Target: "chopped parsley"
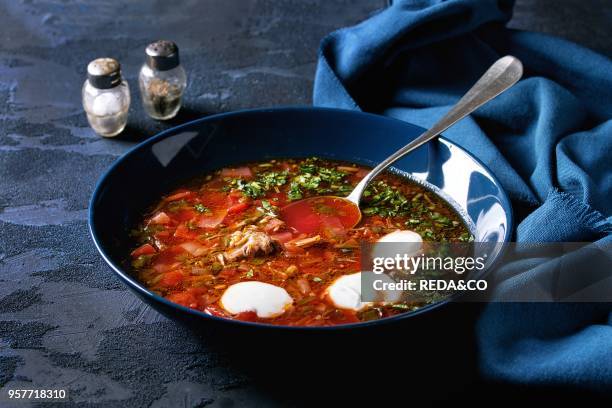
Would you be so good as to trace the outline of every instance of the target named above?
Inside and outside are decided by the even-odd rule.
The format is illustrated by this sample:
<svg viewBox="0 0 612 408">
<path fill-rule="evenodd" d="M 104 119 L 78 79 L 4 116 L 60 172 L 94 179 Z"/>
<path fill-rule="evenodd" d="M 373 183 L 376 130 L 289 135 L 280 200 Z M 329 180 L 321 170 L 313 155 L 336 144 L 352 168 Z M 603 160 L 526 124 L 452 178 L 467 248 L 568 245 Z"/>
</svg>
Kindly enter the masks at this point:
<svg viewBox="0 0 612 408">
<path fill-rule="evenodd" d="M 461 222 L 455 220 L 451 220 L 448 216 L 443 215 L 439 212 L 435 211 L 436 205 L 427 193 L 417 193 L 411 200 L 410 218 L 405 223 L 406 227 L 410 228 L 421 235 L 425 241 L 442 242 L 446 242 L 456 240 L 460 242 L 470 242 L 474 239 L 469 232 L 464 232 L 458 235 L 465 228 Z"/>
<path fill-rule="evenodd" d="M 201 213 L 206 213 L 211 211 L 207 208 L 207 207 L 200 203 L 196 204 L 195 203 L 194 208 L 195 210 Z"/>
<path fill-rule="evenodd" d="M 297 182 L 293 182 L 290 184 L 290 188 L 287 194 L 288 199 L 292 201 L 301 199 L 303 196 L 300 186 Z"/>
<path fill-rule="evenodd" d="M 364 207 L 362 210 L 365 215 L 378 215 L 384 217 L 391 217 L 407 215 L 412 206 L 410 202 L 396 187 L 388 185 L 385 181 L 377 181 L 369 186 L 364 193 L 364 197 L 366 198 Z"/>
<path fill-rule="evenodd" d="M 315 190 L 319 187 L 322 180 L 320 176 L 314 175 L 310 173 L 305 173 L 297 176 L 293 179 L 293 183 L 295 183 L 299 186 L 305 189 L 310 190 Z"/>
<path fill-rule="evenodd" d="M 244 195 L 253 198 L 257 198 L 264 195 L 265 191 L 261 183 L 257 181 L 245 182 L 241 179 L 234 180 L 235 186 L 238 190 L 242 191 Z"/>
<path fill-rule="evenodd" d="M 458 239 L 461 242 L 473 242 L 474 240 L 474 236 L 468 232 L 465 232 L 461 234 Z"/>
<path fill-rule="evenodd" d="M 346 175 L 347 174 L 334 168 L 317 167 L 318 172 L 317 173 L 321 180 L 331 183 L 341 182 Z"/>
<path fill-rule="evenodd" d="M 287 193 L 289 200 L 293 201 L 303 198 L 305 191 L 310 191 L 320 195 L 323 194 L 341 194 L 350 192 L 353 187 L 345 178 L 347 173 L 340 171 L 333 167 L 324 167 L 319 164 L 319 159 L 315 158 L 310 158 L 303 161 L 299 164 L 299 174 L 292 179 L 288 193 Z"/>
<path fill-rule="evenodd" d="M 264 196 L 266 192 L 275 187 L 281 186 L 287 183 L 287 178 L 288 174 L 286 171 L 280 172 L 269 171 L 258 174 L 255 180 L 247 182 L 240 178 L 236 179 L 231 179 L 229 182 L 229 187 L 232 187 L 242 191 L 245 196 L 252 198 L 258 198 Z"/>
<path fill-rule="evenodd" d="M 245 196 L 256 199 L 265 196 L 267 192 L 290 183 L 287 192 L 287 196 L 290 201 L 298 200 L 304 197 L 306 192 L 311 192 L 319 195 L 324 194 L 342 194 L 350 192 L 353 187 L 347 180 L 345 180 L 347 173 L 340 171 L 334 167 L 328 167 L 322 166 L 320 160 L 316 158 L 310 158 L 300 162 L 297 168 L 297 174 L 290 175 L 289 170 L 279 171 L 266 171 L 257 174 L 254 180 L 248 181 L 241 178 L 227 179 L 228 184 L 224 190 L 236 189 L 241 191 Z"/>
<path fill-rule="evenodd" d="M 453 220 L 439 212 L 435 211 L 437 205 L 428 194 L 419 192 L 409 199 L 396 186 L 391 186 L 383 181 L 379 181 L 370 185 L 364 193 L 364 202 L 362 206 L 362 212 L 366 215 L 377 215 L 383 217 L 392 217 L 403 216 L 408 218 L 404 223 L 407 228 L 419 233 L 425 241 L 445 242 L 455 239 L 462 242 L 469 242 L 474 238 L 468 233 L 458 234 L 464 227 L 459 221 Z"/>
<path fill-rule="evenodd" d="M 268 200 L 262 200 L 261 203 L 261 210 L 263 210 L 265 216 L 266 215 L 271 216 L 275 216 L 277 215 L 277 211 L 276 207 L 271 204 Z"/>
<path fill-rule="evenodd" d="M 280 186 L 284 185 L 287 181 L 287 175 L 288 175 L 287 171 L 279 172 L 270 171 L 272 172 L 266 172 L 259 175 L 258 174 L 258 178 L 263 185 L 264 189 L 268 190 L 275 186 Z"/>
</svg>

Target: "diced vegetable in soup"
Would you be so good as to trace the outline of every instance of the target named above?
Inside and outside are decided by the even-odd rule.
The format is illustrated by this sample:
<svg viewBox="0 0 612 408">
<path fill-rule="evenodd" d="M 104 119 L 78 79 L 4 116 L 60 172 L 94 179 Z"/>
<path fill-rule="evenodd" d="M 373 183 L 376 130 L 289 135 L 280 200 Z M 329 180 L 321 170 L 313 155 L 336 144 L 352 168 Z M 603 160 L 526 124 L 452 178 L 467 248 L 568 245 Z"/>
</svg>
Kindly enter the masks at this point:
<svg viewBox="0 0 612 408">
<path fill-rule="evenodd" d="M 359 282 L 360 262 L 360 241 L 374 242 L 390 234 L 385 240 L 390 241 L 403 237 L 416 241 L 458 242 L 472 240 L 468 230 L 457 214 L 434 194 L 402 177 L 388 173 L 379 176 L 365 191 L 361 208 L 363 216 L 358 226 L 346 228 L 342 218 L 350 208 L 321 208 L 322 218 L 315 220 L 305 218 L 298 221 L 299 228 L 290 228 L 280 216 L 284 207 L 303 198 L 326 195 L 346 196 L 369 170 L 362 166 L 314 158 L 270 161 L 223 169 L 169 193 L 147 214 L 134 234 L 137 240 L 131 253 L 131 264 L 138 278 L 147 288 L 176 303 L 225 318 L 294 326 L 320 326 L 344 324 L 382 318 L 413 310 L 425 305 L 428 301 L 408 302 L 363 303 L 342 294 Z"/>
</svg>

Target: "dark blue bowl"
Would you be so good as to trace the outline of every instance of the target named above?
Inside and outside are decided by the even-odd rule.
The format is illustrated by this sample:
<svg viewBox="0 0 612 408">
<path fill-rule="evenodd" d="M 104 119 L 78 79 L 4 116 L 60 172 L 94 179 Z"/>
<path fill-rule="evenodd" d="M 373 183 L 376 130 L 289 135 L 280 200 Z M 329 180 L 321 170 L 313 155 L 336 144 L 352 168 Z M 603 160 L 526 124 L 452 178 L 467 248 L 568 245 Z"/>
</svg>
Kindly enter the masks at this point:
<svg viewBox="0 0 612 408">
<path fill-rule="evenodd" d="M 283 108 L 244 111 L 215 115 L 167 130 L 143 142 L 117 160 L 99 182 L 92 196 L 89 209 L 89 228 L 96 247 L 111 268 L 140 298 L 165 315 L 201 324 L 211 320 L 229 322 L 235 325 L 265 327 L 280 329 L 288 327 L 229 320 L 213 316 L 175 304 L 149 291 L 130 275 L 123 265 L 133 245 L 128 231 L 138 223 L 144 211 L 163 194 L 189 178 L 224 167 L 246 162 L 280 158 L 316 156 L 353 162 L 372 166 L 419 135 L 424 129 L 408 123 L 375 115 L 343 110 L 311 108 Z M 511 205 L 499 182 L 484 165 L 461 148 L 445 139 L 441 138 L 418 149 L 394 165 L 395 170 L 423 184 L 441 196 L 461 213 L 479 242 L 502 243 L 510 239 L 512 220 Z M 380 320 L 323 328 L 290 328 L 296 330 L 336 330 L 370 326 L 407 319 L 438 307 L 448 301 L 441 301 L 415 311 Z M 491 264 L 498 254 L 494 253 L 488 258 Z"/>
</svg>

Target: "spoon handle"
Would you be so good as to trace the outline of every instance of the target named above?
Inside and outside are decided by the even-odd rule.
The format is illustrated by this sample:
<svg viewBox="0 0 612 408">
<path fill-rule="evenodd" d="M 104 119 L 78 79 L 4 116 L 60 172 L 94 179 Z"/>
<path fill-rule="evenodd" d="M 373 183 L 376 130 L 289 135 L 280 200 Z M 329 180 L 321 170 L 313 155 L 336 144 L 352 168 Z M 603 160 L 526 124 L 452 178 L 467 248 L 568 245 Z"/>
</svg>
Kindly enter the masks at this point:
<svg viewBox="0 0 612 408">
<path fill-rule="evenodd" d="M 415 149 L 435 138 L 451 126 L 515 84 L 521 78 L 523 71 L 521 61 L 512 56 L 505 56 L 496 61 L 460 100 L 438 121 L 428 130 L 380 163 L 358 183 L 347 199 L 358 205 L 363 192 L 371 180 L 393 163 Z"/>
</svg>

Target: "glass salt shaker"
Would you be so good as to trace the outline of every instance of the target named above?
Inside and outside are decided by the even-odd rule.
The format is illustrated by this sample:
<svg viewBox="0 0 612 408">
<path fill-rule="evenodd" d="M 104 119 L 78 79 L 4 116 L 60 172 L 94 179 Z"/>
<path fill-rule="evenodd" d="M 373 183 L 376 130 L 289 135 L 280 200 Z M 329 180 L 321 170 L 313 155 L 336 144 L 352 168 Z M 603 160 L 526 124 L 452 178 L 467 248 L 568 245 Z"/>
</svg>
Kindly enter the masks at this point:
<svg viewBox="0 0 612 408">
<path fill-rule="evenodd" d="M 87 78 L 82 89 L 83 106 L 86 112 L 89 124 L 95 132 L 102 136 L 109 137 L 115 136 L 123 131 L 127 123 L 128 111 L 130 103 L 130 94 L 127 82 L 122 79 L 119 61 L 111 58 L 100 58 L 89 62 L 87 69 Z"/>
<path fill-rule="evenodd" d="M 187 80 L 185 71 L 180 64 L 178 47 L 174 42 L 163 40 L 149 44 L 146 48 L 146 61 L 140 70 L 139 79 L 140 89 L 144 108 L 148 115 L 155 119 L 164 120 L 174 118 L 181 106 L 181 101 Z"/>
</svg>

